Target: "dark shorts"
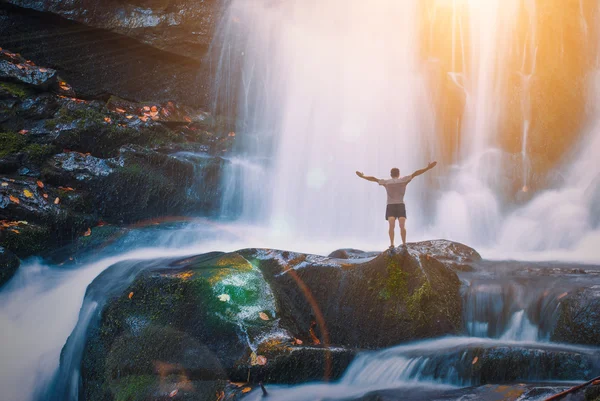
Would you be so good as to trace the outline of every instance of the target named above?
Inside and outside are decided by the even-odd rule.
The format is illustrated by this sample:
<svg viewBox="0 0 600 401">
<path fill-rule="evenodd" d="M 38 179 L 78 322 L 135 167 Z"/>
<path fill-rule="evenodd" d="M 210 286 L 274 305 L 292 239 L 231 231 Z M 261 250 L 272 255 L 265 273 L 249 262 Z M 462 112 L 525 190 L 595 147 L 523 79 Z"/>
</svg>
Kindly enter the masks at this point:
<svg viewBox="0 0 600 401">
<path fill-rule="evenodd" d="M 406 211 L 405 204 L 401 203 L 402 204 L 388 204 L 386 208 L 386 213 L 385 218 L 387 221 L 389 217 L 399 218 L 401 217 L 406 218 Z"/>
</svg>

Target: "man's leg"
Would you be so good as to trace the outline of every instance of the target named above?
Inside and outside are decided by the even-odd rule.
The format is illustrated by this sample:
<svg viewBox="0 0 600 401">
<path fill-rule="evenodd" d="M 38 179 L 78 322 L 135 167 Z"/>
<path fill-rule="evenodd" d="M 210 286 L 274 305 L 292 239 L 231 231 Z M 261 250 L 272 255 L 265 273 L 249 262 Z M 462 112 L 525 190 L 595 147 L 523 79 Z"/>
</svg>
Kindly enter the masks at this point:
<svg viewBox="0 0 600 401">
<path fill-rule="evenodd" d="M 406 219 L 405 217 L 401 217 L 399 218 L 398 218 L 401 235 L 403 245 L 406 245 L 406 229 L 405 227 Z"/>
<path fill-rule="evenodd" d="M 395 246 L 394 245 L 394 237 L 395 221 L 395 217 L 388 217 L 389 227 L 389 234 L 391 247 Z"/>
</svg>

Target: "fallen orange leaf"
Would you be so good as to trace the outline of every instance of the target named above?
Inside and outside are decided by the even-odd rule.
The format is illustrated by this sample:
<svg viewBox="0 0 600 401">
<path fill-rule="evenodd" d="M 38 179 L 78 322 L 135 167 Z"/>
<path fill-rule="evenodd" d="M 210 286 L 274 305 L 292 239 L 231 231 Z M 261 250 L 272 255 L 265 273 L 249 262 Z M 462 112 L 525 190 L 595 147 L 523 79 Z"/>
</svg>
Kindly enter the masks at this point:
<svg viewBox="0 0 600 401">
<path fill-rule="evenodd" d="M 44 188 L 44 185 L 42 181 L 38 180 L 37 182 L 37 186 L 40 188 Z"/>
<path fill-rule="evenodd" d="M 561 295 L 559 295 L 557 299 L 559 299 L 559 300 L 563 298 L 568 295 L 568 292 L 566 292 L 562 293 Z"/>
<path fill-rule="evenodd" d="M 47 72 L 47 69 L 43 68 L 39 68 L 39 71 L 43 73 Z"/>
<path fill-rule="evenodd" d="M 110 123 L 111 123 L 111 119 L 109 117 L 105 117 L 104 120 L 105 122 Z"/>
<path fill-rule="evenodd" d="M 262 366 L 266 365 L 267 362 L 267 358 L 265 356 L 259 355 L 257 358 L 257 364 Z"/>
<path fill-rule="evenodd" d="M 247 393 L 251 391 L 251 388 L 250 387 L 246 387 L 242 389 L 242 393 Z"/>
<path fill-rule="evenodd" d="M 115 111 L 120 113 L 124 113 L 127 111 L 121 108 L 116 108 Z"/>
<path fill-rule="evenodd" d="M 142 117 L 139 117 L 141 121 L 146 122 L 148 119 L 148 117 L 144 116 L 140 116 Z"/>
<path fill-rule="evenodd" d="M 477 356 L 475 357 L 474 358 L 472 362 L 472 365 L 476 364 L 478 361 L 478 357 Z"/>
<path fill-rule="evenodd" d="M 54 204 L 58 205 L 60 202 L 60 200 L 57 196 L 54 201 Z"/>
<path fill-rule="evenodd" d="M 152 106 L 150 110 L 153 112 L 158 112 L 158 108 L 156 106 Z"/>
<path fill-rule="evenodd" d="M 86 237 L 91 235 L 91 228 L 88 228 L 84 234 L 82 235 L 85 236 L 86 236 Z"/>
<path fill-rule="evenodd" d="M 48 194 L 44 193 L 43 196 L 46 200 L 48 198 Z"/>
<path fill-rule="evenodd" d="M 18 231 L 19 230 L 13 229 L 8 230 L 11 231 L 15 233 L 16 234 L 20 234 L 20 232 Z"/>
<path fill-rule="evenodd" d="M 9 198 L 11 201 L 17 204 L 21 203 L 20 202 L 20 200 L 12 195 L 10 195 Z"/>
<path fill-rule="evenodd" d="M 66 85 L 60 85 L 60 87 L 62 90 L 69 91 L 70 89 L 70 87 Z"/>
<path fill-rule="evenodd" d="M 174 390 L 169 393 L 169 397 L 171 398 L 175 397 L 178 393 L 178 389 L 176 389 Z"/>
<path fill-rule="evenodd" d="M 149 106 L 144 106 L 143 109 L 145 111 L 150 111 L 151 110 Z"/>
<path fill-rule="evenodd" d="M 134 294 L 133 292 L 130 292 L 128 296 L 129 299 L 133 299 L 132 298 Z"/>
<path fill-rule="evenodd" d="M 126 118 L 128 119 L 132 119 L 133 117 L 133 115 L 127 115 Z"/>
<path fill-rule="evenodd" d="M 19 134 L 24 135 L 26 135 L 29 131 L 25 129 L 23 129 L 19 131 Z"/>
<path fill-rule="evenodd" d="M 262 320 L 268 321 L 269 319 L 268 315 L 266 313 L 262 312 L 261 313 L 260 311 L 259 316 Z"/>
</svg>

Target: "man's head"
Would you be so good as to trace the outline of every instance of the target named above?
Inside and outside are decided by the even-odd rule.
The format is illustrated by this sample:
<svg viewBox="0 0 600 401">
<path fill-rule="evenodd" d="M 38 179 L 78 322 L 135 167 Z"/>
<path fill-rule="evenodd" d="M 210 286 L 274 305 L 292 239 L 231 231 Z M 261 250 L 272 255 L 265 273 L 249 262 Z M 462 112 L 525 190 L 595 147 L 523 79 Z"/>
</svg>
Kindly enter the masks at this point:
<svg viewBox="0 0 600 401">
<path fill-rule="evenodd" d="M 392 168 L 391 171 L 391 177 L 394 178 L 399 178 L 400 176 L 400 170 L 397 168 Z"/>
</svg>

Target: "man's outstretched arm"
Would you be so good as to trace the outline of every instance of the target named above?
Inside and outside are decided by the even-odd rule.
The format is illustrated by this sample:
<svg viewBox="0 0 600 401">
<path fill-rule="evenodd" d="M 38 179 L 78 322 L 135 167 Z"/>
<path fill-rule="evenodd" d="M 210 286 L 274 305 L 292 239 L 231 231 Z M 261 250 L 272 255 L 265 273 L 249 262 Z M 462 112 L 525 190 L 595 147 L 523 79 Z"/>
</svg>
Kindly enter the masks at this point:
<svg viewBox="0 0 600 401">
<path fill-rule="evenodd" d="M 433 168 L 438 164 L 435 161 L 430 163 L 429 164 L 426 168 L 415 171 L 411 176 L 411 179 L 423 174 L 429 170 Z"/>
<path fill-rule="evenodd" d="M 357 176 L 366 180 L 378 183 L 380 180 L 374 177 L 370 176 L 365 176 L 362 172 L 356 171 Z"/>
</svg>

